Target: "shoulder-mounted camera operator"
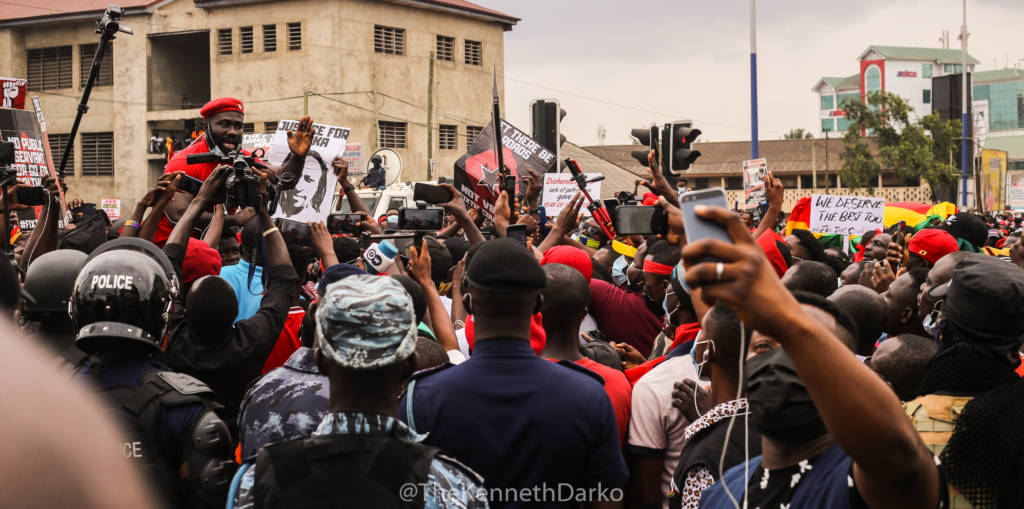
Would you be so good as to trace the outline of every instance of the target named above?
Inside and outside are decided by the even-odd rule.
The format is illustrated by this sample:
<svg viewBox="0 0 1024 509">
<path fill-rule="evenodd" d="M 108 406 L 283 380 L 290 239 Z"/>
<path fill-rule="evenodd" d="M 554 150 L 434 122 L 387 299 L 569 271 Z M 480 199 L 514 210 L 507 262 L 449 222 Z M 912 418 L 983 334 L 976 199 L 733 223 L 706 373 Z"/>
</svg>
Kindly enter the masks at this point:
<svg viewBox="0 0 1024 509">
<path fill-rule="evenodd" d="M 200 111 L 205 123 L 205 133 L 188 147 L 176 153 L 166 166 L 164 173 L 179 171 L 204 182 L 218 165 L 217 161 L 188 165 L 187 159 L 189 155 L 213 152 L 225 157 L 239 149 L 242 142 L 244 115 L 244 105 L 236 98 L 225 97 L 209 101 Z M 296 132 L 288 131 L 289 154 L 281 166 L 268 166 L 267 172 L 271 174 L 271 180 L 281 181 L 281 190 L 289 190 L 296 186 L 302 174 L 305 158 L 313 142 L 313 123 L 309 116 L 301 118 Z M 167 207 L 153 241 L 159 246 L 164 246 L 174 226 L 191 203 L 192 197 L 185 194 L 177 196 Z M 213 217 L 213 211 L 203 213 L 196 223 L 196 227 L 205 228 Z M 242 226 L 236 218 L 230 215 L 225 218 L 225 227 Z M 240 150 L 242 156 L 252 156 L 248 151 Z M 258 158 L 254 158 L 255 162 L 262 163 Z"/>
</svg>

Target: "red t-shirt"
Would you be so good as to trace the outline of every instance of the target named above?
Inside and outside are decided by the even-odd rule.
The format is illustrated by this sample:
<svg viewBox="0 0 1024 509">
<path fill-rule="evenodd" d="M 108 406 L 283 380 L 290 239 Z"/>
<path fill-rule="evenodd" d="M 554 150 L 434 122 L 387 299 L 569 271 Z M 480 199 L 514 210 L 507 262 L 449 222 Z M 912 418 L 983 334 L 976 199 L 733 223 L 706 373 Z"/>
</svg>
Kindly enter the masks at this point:
<svg viewBox="0 0 1024 509">
<path fill-rule="evenodd" d="M 650 356 L 654 341 L 663 328 L 663 320 L 648 309 L 641 295 L 622 290 L 604 281 L 593 279 L 590 284 L 591 291 L 590 312 L 600 330 L 610 342 L 625 343 L 634 347 L 645 358 Z"/>
<path fill-rule="evenodd" d="M 292 306 L 290 310 L 279 338 L 264 365 L 262 373 L 266 373 L 278 367 L 282 367 L 289 357 L 302 345 L 299 336 L 299 332 L 305 313 L 305 312 L 300 306 Z"/>
<path fill-rule="evenodd" d="M 191 165 L 187 165 L 187 155 L 211 152 L 203 135 L 188 147 L 176 153 L 167 164 L 163 173 L 169 173 L 177 171 L 182 171 L 187 175 L 195 178 L 201 181 L 205 181 L 219 164 L 215 163 L 206 163 Z M 158 247 L 163 247 L 174 228 L 165 214 L 161 219 L 154 237 L 154 242 Z M 243 154 L 250 156 L 250 152 L 243 150 Z"/>
<path fill-rule="evenodd" d="M 605 381 L 604 387 L 610 399 L 615 413 L 620 441 L 620 445 L 624 448 L 626 444 L 626 439 L 631 409 L 631 395 L 632 387 L 623 372 L 609 367 L 587 358 L 575 361 L 579 365 L 591 370 L 601 376 Z"/>
</svg>

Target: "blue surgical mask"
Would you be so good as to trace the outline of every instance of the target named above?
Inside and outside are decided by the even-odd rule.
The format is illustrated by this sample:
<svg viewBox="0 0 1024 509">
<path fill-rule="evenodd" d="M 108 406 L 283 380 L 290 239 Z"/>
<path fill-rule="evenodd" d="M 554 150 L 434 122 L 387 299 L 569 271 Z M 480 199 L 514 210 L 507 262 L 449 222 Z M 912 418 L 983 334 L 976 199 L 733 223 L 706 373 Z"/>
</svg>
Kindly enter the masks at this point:
<svg viewBox="0 0 1024 509">
<path fill-rule="evenodd" d="M 398 223 L 398 218 L 397 214 L 392 216 L 388 216 L 387 221 L 388 225 L 397 225 Z"/>
<path fill-rule="evenodd" d="M 616 286 L 620 286 L 628 280 L 625 272 L 627 268 L 626 258 L 625 256 L 621 256 L 613 262 L 612 273 L 613 281 Z"/>
</svg>

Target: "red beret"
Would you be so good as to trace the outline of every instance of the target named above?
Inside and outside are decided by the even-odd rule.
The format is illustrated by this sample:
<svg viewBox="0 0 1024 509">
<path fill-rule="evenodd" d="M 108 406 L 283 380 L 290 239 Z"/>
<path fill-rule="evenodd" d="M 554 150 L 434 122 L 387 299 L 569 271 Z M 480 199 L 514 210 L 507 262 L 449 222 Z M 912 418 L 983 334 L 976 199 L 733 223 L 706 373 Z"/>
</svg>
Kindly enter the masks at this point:
<svg viewBox="0 0 1024 509">
<path fill-rule="evenodd" d="M 933 265 L 945 255 L 958 250 L 958 244 L 955 238 L 944 230 L 934 229 L 931 228 L 920 231 L 911 238 L 908 248 L 909 252 L 919 256 Z"/>
<path fill-rule="evenodd" d="M 558 263 L 570 266 L 581 272 L 589 285 L 592 278 L 593 270 L 593 265 L 589 256 L 583 251 L 572 246 L 561 245 L 549 248 L 545 251 L 541 264 L 542 266 L 552 263 Z"/>
<path fill-rule="evenodd" d="M 230 97 L 224 97 L 222 98 L 214 99 L 209 102 L 200 109 L 200 114 L 204 119 L 218 113 L 229 111 L 238 111 L 244 115 L 244 110 L 241 101 Z"/>
<path fill-rule="evenodd" d="M 222 265 L 222 260 L 218 251 L 212 248 L 203 241 L 190 237 L 186 249 L 186 253 L 182 265 L 182 283 L 185 295 L 189 292 L 194 282 L 200 278 L 209 275 L 219 275 Z"/>
</svg>

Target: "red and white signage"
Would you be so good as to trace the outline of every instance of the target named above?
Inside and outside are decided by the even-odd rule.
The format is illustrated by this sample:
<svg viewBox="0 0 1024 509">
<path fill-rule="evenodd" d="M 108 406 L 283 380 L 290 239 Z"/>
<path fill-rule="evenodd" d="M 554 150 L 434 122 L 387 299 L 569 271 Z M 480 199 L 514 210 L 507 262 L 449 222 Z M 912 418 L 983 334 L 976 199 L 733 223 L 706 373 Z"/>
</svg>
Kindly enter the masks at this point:
<svg viewBox="0 0 1024 509">
<path fill-rule="evenodd" d="M 898 71 L 897 77 L 917 77 L 917 72 L 915 71 Z"/>
</svg>

